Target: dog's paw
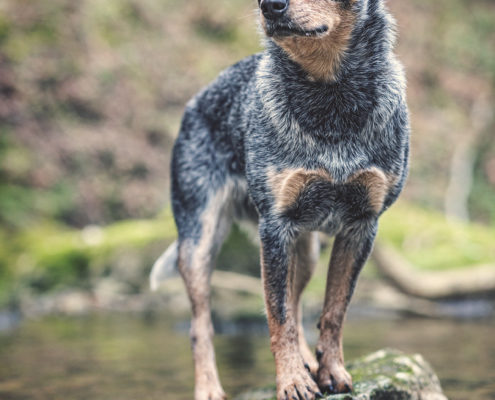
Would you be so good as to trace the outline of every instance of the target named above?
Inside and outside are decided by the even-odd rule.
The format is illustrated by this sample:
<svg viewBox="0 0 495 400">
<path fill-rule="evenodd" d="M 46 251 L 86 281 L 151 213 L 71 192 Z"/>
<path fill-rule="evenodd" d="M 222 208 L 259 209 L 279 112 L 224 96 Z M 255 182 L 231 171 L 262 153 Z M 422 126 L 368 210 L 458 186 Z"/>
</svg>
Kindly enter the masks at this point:
<svg viewBox="0 0 495 400">
<path fill-rule="evenodd" d="M 323 398 L 318 387 L 308 371 L 301 364 L 299 367 L 288 369 L 283 373 L 279 373 L 277 377 L 277 400 L 313 400 Z"/>
<path fill-rule="evenodd" d="M 300 341 L 300 351 L 304 361 L 304 365 L 305 367 L 310 373 L 314 380 L 316 380 L 319 365 L 315 357 L 309 348 L 306 342 L 302 341 L 301 343 Z"/>
<path fill-rule="evenodd" d="M 226 396 L 221 386 L 218 385 L 208 384 L 209 383 L 198 386 L 196 386 L 195 391 L 195 400 L 226 400 Z"/>
<path fill-rule="evenodd" d="M 352 392 L 352 379 L 350 375 L 346 370 L 341 362 L 337 361 L 332 361 L 327 364 L 323 364 L 320 362 L 317 379 L 318 385 L 322 392 L 331 394 L 344 393 Z"/>
</svg>

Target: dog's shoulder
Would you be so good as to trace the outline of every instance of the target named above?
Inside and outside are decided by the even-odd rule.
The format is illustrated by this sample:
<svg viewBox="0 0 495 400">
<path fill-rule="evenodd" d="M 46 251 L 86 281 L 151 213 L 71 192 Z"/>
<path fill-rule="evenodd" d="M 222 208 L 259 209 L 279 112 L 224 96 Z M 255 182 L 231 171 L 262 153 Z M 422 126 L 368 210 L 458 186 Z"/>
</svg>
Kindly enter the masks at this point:
<svg viewBox="0 0 495 400">
<path fill-rule="evenodd" d="M 192 107 L 198 105 L 206 112 L 213 106 L 212 112 L 225 111 L 227 106 L 242 92 L 245 91 L 248 85 L 253 79 L 256 70 L 262 57 L 262 53 L 257 53 L 243 59 L 223 70 L 211 83 L 206 86 L 188 102 L 188 107 Z"/>
</svg>

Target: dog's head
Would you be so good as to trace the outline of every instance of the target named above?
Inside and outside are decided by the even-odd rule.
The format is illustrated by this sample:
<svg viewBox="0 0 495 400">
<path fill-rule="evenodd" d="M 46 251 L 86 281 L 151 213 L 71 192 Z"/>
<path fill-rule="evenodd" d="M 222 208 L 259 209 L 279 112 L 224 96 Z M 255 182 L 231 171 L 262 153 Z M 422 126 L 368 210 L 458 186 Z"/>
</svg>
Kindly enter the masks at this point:
<svg viewBox="0 0 495 400">
<path fill-rule="evenodd" d="M 321 80 L 331 80 L 335 72 L 343 52 L 346 48 L 356 19 L 353 7 L 358 0 L 258 0 L 261 18 L 261 24 L 267 36 L 287 52 L 290 57 L 304 68 L 313 78 Z"/>
</svg>

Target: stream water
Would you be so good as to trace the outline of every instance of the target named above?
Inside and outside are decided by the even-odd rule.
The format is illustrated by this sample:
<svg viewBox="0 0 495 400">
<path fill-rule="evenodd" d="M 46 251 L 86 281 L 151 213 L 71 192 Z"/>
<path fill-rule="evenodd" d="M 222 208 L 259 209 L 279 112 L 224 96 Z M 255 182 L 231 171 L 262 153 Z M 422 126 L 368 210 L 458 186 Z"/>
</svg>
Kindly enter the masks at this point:
<svg viewBox="0 0 495 400">
<path fill-rule="evenodd" d="M 180 400 L 191 399 L 193 391 L 193 365 L 191 359 L 186 323 L 166 316 L 116 314 L 79 317 L 50 317 L 24 322 L 9 331 L 0 332 L 0 400 L 18 400 L 22 399 L 107 400 L 163 399 Z M 493 320 L 461 322 L 449 320 L 393 319 L 350 318 L 347 322 L 344 335 L 346 359 L 351 359 L 385 347 L 391 347 L 423 354 L 438 373 L 445 392 L 451 400 L 470 400 L 495 399 L 495 324 Z M 249 388 L 265 386 L 274 383 L 274 367 L 264 324 L 252 324 L 241 326 L 219 326 L 220 333 L 215 340 L 220 373 L 224 387 L 231 398 Z M 316 328 L 308 326 L 309 342 L 316 342 Z"/>
</svg>

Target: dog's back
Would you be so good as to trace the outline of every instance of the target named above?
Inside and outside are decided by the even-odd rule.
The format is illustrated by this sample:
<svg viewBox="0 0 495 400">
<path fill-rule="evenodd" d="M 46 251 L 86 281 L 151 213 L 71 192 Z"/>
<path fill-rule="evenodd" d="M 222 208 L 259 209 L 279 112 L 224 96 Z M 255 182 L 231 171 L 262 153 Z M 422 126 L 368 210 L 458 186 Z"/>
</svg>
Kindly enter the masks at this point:
<svg viewBox="0 0 495 400">
<path fill-rule="evenodd" d="M 174 147 L 171 172 L 172 178 L 173 209 L 179 231 L 179 236 L 195 234 L 189 230 L 195 228 L 188 225 L 192 214 L 197 214 L 203 211 L 210 198 L 229 182 L 239 181 L 245 174 L 244 138 L 248 123 L 245 110 L 251 106 L 255 83 L 255 73 L 262 55 L 258 54 L 249 57 L 226 69 L 209 85 L 188 102 L 183 118 L 180 132 Z"/>
</svg>

